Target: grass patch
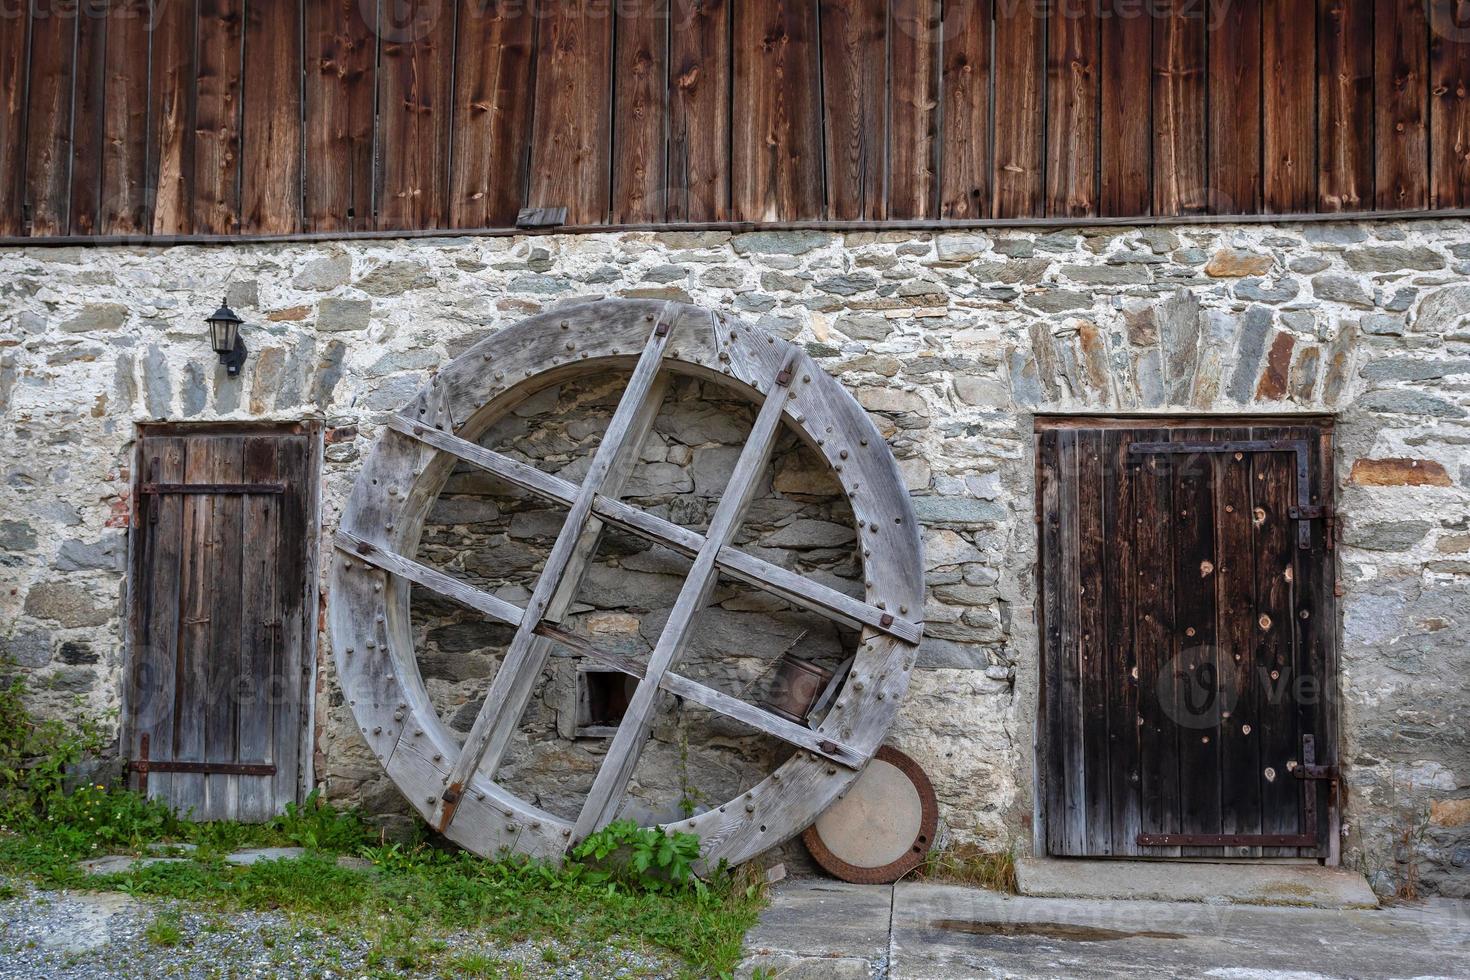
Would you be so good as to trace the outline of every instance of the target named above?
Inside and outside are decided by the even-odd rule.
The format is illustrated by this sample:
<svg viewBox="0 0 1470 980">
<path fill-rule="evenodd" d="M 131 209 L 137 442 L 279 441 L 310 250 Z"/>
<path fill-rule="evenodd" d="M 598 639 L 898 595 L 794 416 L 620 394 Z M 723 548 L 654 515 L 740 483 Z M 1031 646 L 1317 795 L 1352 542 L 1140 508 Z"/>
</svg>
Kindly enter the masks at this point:
<svg viewBox="0 0 1470 980">
<path fill-rule="evenodd" d="M 495 943 L 554 939 L 570 945 L 621 943 L 664 948 L 682 959 L 691 975 L 718 976 L 730 972 L 740 957 L 744 933 L 753 925 L 764 898 L 758 882 L 743 875 L 719 874 L 701 889 L 646 889 L 618 880 L 571 859 L 562 868 L 516 859 L 492 861 L 422 843 L 415 846 L 359 846 L 354 852 L 374 862 L 367 871 L 337 865 L 337 849 L 319 848 L 296 860 L 262 861 L 242 868 L 226 864 L 221 853 L 201 846 L 190 861 L 154 864 L 109 876 L 86 876 L 74 866 L 80 854 L 43 835 L 0 836 L 0 870 L 26 875 L 44 887 L 109 889 L 136 895 L 182 900 L 217 909 L 277 910 L 302 917 L 324 933 L 356 937 L 371 944 L 368 965 L 382 971 L 423 972 L 450 966 L 441 937 L 464 929 Z M 166 946 L 173 931 L 162 917 L 149 926 L 148 940 Z M 509 966 L 489 956 L 485 975 L 514 975 Z M 560 954 L 548 948 L 545 963 L 556 963 Z M 467 964 L 460 972 L 477 975 Z"/>
<path fill-rule="evenodd" d="M 479 953 L 466 953 L 450 958 L 446 965 L 455 975 L 474 978 L 511 978 L 524 976 L 524 967 L 519 963 Z"/>
<path fill-rule="evenodd" d="M 177 911 L 166 911 L 160 913 L 153 918 L 145 929 L 144 934 L 146 939 L 154 945 L 162 947 L 172 947 L 177 946 L 183 937 L 181 918 Z"/>
<path fill-rule="evenodd" d="M 742 940 L 764 901 L 763 887 L 755 876 L 720 870 L 704 881 L 690 875 L 689 861 L 699 852 L 697 838 L 613 824 L 558 867 L 520 859 L 487 860 L 427 841 L 387 845 L 353 812 L 339 811 L 314 795 L 267 824 L 191 823 L 139 794 L 92 785 L 67 787 L 66 768 L 97 747 L 96 729 L 33 721 L 24 713 L 20 682 L 0 680 L 0 873 L 26 877 L 47 888 L 98 888 L 196 903 L 216 917 L 232 910 L 279 910 L 316 933 L 368 944 L 367 964 L 373 971 L 498 976 L 519 976 L 523 967 L 492 954 L 453 954 L 444 938 L 467 930 L 488 943 L 554 940 L 592 956 L 614 949 L 662 948 L 682 959 L 689 976 L 726 976 L 740 958 Z M 80 860 L 105 854 L 158 853 L 168 844 L 193 844 L 187 860 L 149 865 L 111 876 L 88 876 L 77 866 Z M 223 859 L 234 850 L 255 846 L 301 846 L 305 857 L 236 867 Z M 184 936 L 179 914 L 162 912 L 145 930 L 149 943 L 176 946 Z M 371 868 L 343 867 L 336 859 L 344 854 L 369 859 Z M 548 948 L 546 966 L 556 963 L 562 954 Z M 8 884 L 0 897 L 16 894 Z"/>
<path fill-rule="evenodd" d="M 974 844 L 953 844 L 940 851 L 931 852 L 918 873 L 919 877 L 962 883 L 1013 894 L 1018 893 L 1014 854 L 1012 850 L 988 851 Z"/>
</svg>

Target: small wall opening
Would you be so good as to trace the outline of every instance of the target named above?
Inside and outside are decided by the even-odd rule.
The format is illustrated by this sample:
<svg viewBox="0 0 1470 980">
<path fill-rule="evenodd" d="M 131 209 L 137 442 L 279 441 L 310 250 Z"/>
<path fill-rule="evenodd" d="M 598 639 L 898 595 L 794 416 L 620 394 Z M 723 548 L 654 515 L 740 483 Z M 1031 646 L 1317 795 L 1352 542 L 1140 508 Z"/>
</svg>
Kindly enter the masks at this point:
<svg viewBox="0 0 1470 980">
<path fill-rule="evenodd" d="M 588 738 L 611 737 L 616 731 L 623 718 L 638 684 L 638 677 L 617 670 L 589 667 L 579 667 L 576 678 L 576 718 L 574 732 L 575 736 Z"/>
</svg>

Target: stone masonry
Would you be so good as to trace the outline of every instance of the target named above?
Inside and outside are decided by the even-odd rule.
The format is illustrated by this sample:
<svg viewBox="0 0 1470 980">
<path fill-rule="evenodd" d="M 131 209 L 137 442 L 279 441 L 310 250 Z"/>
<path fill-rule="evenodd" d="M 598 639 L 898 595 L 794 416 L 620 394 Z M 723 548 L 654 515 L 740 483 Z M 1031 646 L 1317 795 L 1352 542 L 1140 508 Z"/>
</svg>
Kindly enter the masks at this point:
<svg viewBox="0 0 1470 980">
<path fill-rule="evenodd" d="M 892 740 L 931 772 L 951 836 L 995 847 L 1032 847 L 1033 727 L 1036 685 L 1032 422 L 1035 413 L 1331 414 L 1337 417 L 1341 616 L 1341 754 L 1347 780 L 1343 859 L 1389 890 L 1412 862 L 1429 891 L 1470 894 L 1470 421 L 1470 222 L 1215 225 L 979 233 L 669 232 L 168 247 L 14 248 L 0 251 L 0 650 L 30 677 L 41 710 L 116 709 L 124 657 L 124 597 L 134 424 L 145 420 L 324 419 L 323 527 L 329 532 L 383 413 L 403 404 L 432 371 L 487 333 L 542 309 L 604 295 L 678 298 L 739 315 L 800 342 L 870 410 L 900 460 L 925 530 L 929 596 L 920 666 Z M 465 473 L 453 477 L 425 536 L 420 555 L 514 598 L 548 546 L 558 516 Z M 749 412 L 690 382 L 674 388 L 629 494 L 697 527 L 749 422 Z M 844 507 L 804 451 L 784 443 L 743 543 L 840 586 L 855 573 Z M 671 708 L 635 780 L 652 813 L 732 791 L 764 771 L 779 748 Z M 758 679 L 764 662 L 801 636 L 798 651 L 834 663 L 853 638 L 734 587 L 721 591 L 693 662 L 732 692 Z M 682 570 L 673 556 L 609 536 L 576 609 L 579 626 L 635 652 L 647 648 Z M 597 743 L 571 739 L 573 670 L 559 660 L 547 674 L 511 761 L 511 787 L 558 810 L 585 784 Z M 527 404 L 485 438 L 551 469 L 582 466 L 621 383 L 614 378 L 563 386 Z M 454 725 L 465 727 L 504 637 L 451 607 L 421 599 L 414 610 L 427 683 Z M 386 814 L 403 811 L 342 706 L 322 653 L 316 775 L 332 795 Z M 234 381 L 215 365 L 201 322 L 224 294 L 245 320 L 251 359 Z"/>
</svg>

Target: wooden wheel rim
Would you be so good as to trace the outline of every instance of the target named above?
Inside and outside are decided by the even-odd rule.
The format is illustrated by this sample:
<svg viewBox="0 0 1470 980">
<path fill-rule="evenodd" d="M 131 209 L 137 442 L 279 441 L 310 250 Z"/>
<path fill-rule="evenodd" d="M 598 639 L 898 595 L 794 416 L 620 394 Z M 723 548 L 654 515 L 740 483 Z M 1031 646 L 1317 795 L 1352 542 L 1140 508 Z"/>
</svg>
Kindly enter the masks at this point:
<svg viewBox="0 0 1470 980">
<path fill-rule="evenodd" d="M 862 626 L 856 659 L 832 710 L 813 736 L 840 742 L 859 756 L 855 763 L 839 764 L 813 750 L 800 750 L 747 792 L 709 811 L 668 826 L 701 836 L 703 861 L 739 863 L 799 833 L 846 788 L 883 741 L 908 685 L 920 629 L 923 587 L 919 531 L 894 457 L 860 405 L 797 346 L 731 319 L 688 305 L 653 301 L 605 300 L 534 316 L 497 332 L 445 366 L 383 430 L 360 472 L 340 518 L 329 600 L 329 626 L 339 681 L 363 738 L 396 786 L 427 820 L 433 816 L 460 755 L 459 743 L 431 705 L 411 643 L 410 581 L 381 567 L 391 558 L 415 555 L 426 515 L 458 458 L 424 440 L 447 433 L 472 443 L 509 410 L 540 389 L 597 370 L 626 369 L 637 361 L 657 322 L 669 324 L 660 370 L 712 380 L 763 402 L 783 364 L 793 365 L 781 421 L 832 466 L 854 510 L 866 583 L 866 601 L 851 621 Z M 530 805 L 477 771 L 459 794 L 445 835 L 477 854 L 513 852 L 556 861 L 573 840 L 573 823 Z"/>
</svg>

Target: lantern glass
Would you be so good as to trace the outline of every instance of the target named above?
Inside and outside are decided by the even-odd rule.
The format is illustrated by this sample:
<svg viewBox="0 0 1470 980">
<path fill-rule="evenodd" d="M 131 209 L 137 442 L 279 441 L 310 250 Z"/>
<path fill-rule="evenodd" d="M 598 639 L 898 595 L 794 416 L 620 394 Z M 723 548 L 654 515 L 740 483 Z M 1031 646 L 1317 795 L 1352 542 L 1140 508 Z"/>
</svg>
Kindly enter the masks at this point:
<svg viewBox="0 0 1470 980">
<path fill-rule="evenodd" d="M 218 353 L 227 353 L 234 350 L 239 331 L 239 322 L 228 318 L 212 318 L 208 320 L 211 335 L 212 347 Z"/>
<path fill-rule="evenodd" d="M 221 306 L 206 319 L 209 330 L 212 349 L 218 354 L 221 364 L 225 366 L 229 375 L 234 376 L 238 374 L 247 356 L 247 350 L 239 331 L 242 319 L 222 301 Z"/>
<path fill-rule="evenodd" d="M 243 320 L 222 301 L 220 307 L 207 318 L 213 350 L 222 355 L 229 354 L 236 349 L 239 336 L 239 328 Z"/>
</svg>

